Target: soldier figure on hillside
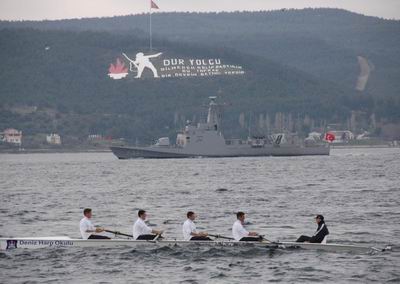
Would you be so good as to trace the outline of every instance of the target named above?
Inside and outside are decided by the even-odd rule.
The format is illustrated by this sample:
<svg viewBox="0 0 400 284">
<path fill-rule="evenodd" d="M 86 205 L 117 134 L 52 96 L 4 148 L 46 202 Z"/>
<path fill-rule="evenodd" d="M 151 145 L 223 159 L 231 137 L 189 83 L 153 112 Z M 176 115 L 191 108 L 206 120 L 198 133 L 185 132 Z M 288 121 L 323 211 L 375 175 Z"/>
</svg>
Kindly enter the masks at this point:
<svg viewBox="0 0 400 284">
<path fill-rule="evenodd" d="M 159 78 L 158 73 L 152 62 L 148 59 L 157 57 L 161 55 L 163 53 L 159 53 L 151 55 L 145 55 L 141 52 L 140 52 L 136 54 L 136 56 L 135 60 L 130 59 L 125 53 L 122 53 L 125 58 L 130 62 L 130 70 L 133 71 L 131 66 L 135 66 L 137 69 L 137 74 L 134 78 L 141 78 L 142 73 L 146 67 L 150 69 L 153 73 L 154 78 Z"/>
</svg>

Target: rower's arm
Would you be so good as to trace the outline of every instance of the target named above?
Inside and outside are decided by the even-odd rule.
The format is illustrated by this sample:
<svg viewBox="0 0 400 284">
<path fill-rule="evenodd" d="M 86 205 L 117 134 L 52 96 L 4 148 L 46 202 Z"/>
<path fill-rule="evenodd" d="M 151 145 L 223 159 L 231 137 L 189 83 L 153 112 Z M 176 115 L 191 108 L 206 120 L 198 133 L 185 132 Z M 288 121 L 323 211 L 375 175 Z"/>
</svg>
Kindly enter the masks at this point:
<svg viewBox="0 0 400 284">
<path fill-rule="evenodd" d="M 245 236 L 254 236 L 254 234 L 253 234 L 254 232 L 248 232 L 242 225 L 241 228 L 239 230 L 240 235 Z"/>
<path fill-rule="evenodd" d="M 105 229 L 102 227 L 98 226 L 94 226 L 93 230 L 92 228 L 91 228 L 85 232 L 91 233 L 95 232 L 96 233 L 104 232 Z"/>
<path fill-rule="evenodd" d="M 159 230 L 156 230 L 152 229 L 147 225 L 143 223 L 141 226 L 141 232 L 143 232 L 145 234 L 154 234 L 159 235 L 157 234 L 162 234 L 163 231 Z"/>
<path fill-rule="evenodd" d="M 99 227 L 98 227 L 93 230 L 89 230 L 89 229 L 84 232 L 88 233 L 95 233 L 93 232 L 99 233 L 104 231 L 104 229 Z"/>
<path fill-rule="evenodd" d="M 198 236 L 206 236 L 209 234 L 206 232 L 191 232 L 190 235 L 193 236 L 197 237 Z"/>
<path fill-rule="evenodd" d="M 160 235 L 163 233 L 163 230 L 151 230 L 152 235 L 153 234 Z"/>
</svg>

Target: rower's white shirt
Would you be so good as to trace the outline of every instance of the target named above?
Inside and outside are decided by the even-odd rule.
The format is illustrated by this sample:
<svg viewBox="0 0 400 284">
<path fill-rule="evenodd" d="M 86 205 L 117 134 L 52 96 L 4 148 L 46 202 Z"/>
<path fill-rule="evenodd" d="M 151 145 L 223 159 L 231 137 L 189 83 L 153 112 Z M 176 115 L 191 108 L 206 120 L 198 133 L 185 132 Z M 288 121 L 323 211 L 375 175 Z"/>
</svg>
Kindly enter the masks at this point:
<svg viewBox="0 0 400 284">
<path fill-rule="evenodd" d="M 81 219 L 80 224 L 80 232 L 83 240 L 84 239 L 88 239 L 93 233 L 93 232 L 90 233 L 85 231 L 88 231 L 86 230 L 95 231 L 95 229 L 96 229 L 90 220 L 86 217 L 85 217 Z"/>
<path fill-rule="evenodd" d="M 232 229 L 232 233 L 233 237 L 236 241 L 238 241 L 244 237 L 247 237 L 249 234 L 249 232 L 245 229 L 240 221 L 241 220 L 237 220 L 233 225 Z"/>
<path fill-rule="evenodd" d="M 137 239 L 140 235 L 151 234 L 152 230 L 149 226 L 147 226 L 145 222 L 140 218 L 138 218 L 134 224 L 133 227 L 133 235 L 134 239 Z"/>
<path fill-rule="evenodd" d="M 196 227 L 193 221 L 189 219 L 187 219 L 183 224 L 182 228 L 183 232 L 183 237 L 185 241 L 189 241 L 190 240 L 192 236 L 191 234 L 193 233 L 197 233 L 196 228 Z"/>
</svg>

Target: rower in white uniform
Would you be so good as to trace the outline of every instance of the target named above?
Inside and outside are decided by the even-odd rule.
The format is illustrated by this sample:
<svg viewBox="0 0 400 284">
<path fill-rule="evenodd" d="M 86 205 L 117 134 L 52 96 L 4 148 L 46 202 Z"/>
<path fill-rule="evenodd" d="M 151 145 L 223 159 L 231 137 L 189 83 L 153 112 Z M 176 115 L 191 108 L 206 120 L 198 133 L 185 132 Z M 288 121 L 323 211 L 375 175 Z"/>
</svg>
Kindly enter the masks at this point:
<svg viewBox="0 0 400 284">
<path fill-rule="evenodd" d="M 259 241 L 262 239 L 257 232 L 248 232 L 244 227 L 245 213 L 243 212 L 239 212 L 236 214 L 237 218 L 237 219 L 233 225 L 232 229 L 232 233 L 233 237 L 236 241 Z"/>
<path fill-rule="evenodd" d="M 99 227 L 95 227 L 92 223 L 90 219 L 92 218 L 92 209 L 88 208 L 87 208 L 83 210 L 84 217 L 81 219 L 80 224 L 80 232 L 83 239 L 110 239 L 109 237 L 100 235 L 96 235 L 95 233 L 99 233 L 104 232 L 104 229 Z"/>
<path fill-rule="evenodd" d="M 197 217 L 197 216 L 194 212 L 190 211 L 188 212 L 187 213 L 187 220 L 184 222 L 182 227 L 183 235 L 185 241 L 195 241 L 193 240 L 200 241 L 211 241 L 211 240 L 208 236 L 208 232 L 197 232 L 195 223 L 194 222 Z"/>
<path fill-rule="evenodd" d="M 146 211 L 144 210 L 139 210 L 138 213 L 138 218 L 134 224 L 133 227 L 133 236 L 135 240 L 152 240 L 163 233 L 163 231 L 161 230 L 155 230 L 150 228 L 144 221 L 146 220 L 147 216 Z"/>
</svg>

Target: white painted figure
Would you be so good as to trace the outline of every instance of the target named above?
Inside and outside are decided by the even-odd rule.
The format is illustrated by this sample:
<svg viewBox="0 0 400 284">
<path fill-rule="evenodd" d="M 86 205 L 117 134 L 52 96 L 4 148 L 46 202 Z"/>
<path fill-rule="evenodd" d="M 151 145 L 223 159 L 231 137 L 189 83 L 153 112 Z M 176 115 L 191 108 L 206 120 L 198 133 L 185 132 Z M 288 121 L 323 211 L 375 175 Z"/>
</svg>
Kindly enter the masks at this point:
<svg viewBox="0 0 400 284">
<path fill-rule="evenodd" d="M 130 59 L 124 52 L 123 55 L 130 63 L 130 71 L 133 71 L 133 66 L 137 68 L 137 74 L 135 78 L 141 78 L 142 74 L 142 73 L 146 67 L 150 69 L 153 73 L 154 78 L 158 78 L 159 76 L 157 70 L 154 66 L 150 60 L 150 58 L 154 58 L 159 56 L 163 53 L 159 53 L 151 55 L 145 55 L 141 52 L 140 52 L 136 54 L 136 56 L 135 60 Z"/>
</svg>

